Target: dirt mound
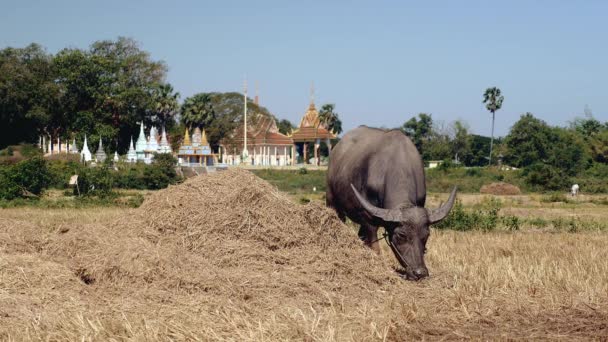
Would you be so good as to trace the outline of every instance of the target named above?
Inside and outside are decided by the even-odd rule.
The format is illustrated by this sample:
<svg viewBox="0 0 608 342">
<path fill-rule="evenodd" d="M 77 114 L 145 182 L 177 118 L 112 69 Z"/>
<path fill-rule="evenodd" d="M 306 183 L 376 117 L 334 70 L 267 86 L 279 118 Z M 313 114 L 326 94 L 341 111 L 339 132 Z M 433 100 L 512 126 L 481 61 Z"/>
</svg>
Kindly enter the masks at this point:
<svg viewBox="0 0 608 342">
<path fill-rule="evenodd" d="M 521 195 L 521 190 L 516 186 L 508 183 L 500 182 L 494 182 L 496 183 L 487 184 L 483 185 L 480 190 L 480 193 L 484 194 L 501 195 Z"/>
</svg>

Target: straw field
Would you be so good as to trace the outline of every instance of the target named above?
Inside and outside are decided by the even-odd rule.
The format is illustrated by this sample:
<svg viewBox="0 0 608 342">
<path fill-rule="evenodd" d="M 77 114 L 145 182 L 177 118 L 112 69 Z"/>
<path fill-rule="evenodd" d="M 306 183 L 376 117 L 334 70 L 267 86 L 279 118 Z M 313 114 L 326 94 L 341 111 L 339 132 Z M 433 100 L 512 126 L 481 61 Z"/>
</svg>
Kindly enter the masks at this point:
<svg viewBox="0 0 608 342">
<path fill-rule="evenodd" d="M 299 205 L 267 183 L 243 170 L 231 170 L 187 180 L 182 184 L 148 195 L 139 209 L 0 209 L 0 340 L 179 340 L 258 341 L 291 340 L 318 341 L 361 341 L 417 339 L 608 339 L 608 234 L 600 230 L 584 230 L 575 233 L 528 228 L 515 232 L 477 232 L 433 231 L 428 245 L 427 262 L 432 277 L 420 282 L 403 281 L 393 269 L 397 266 L 387 247 L 379 257 L 361 245 L 353 228 L 341 223 L 332 212 L 316 202 Z M 438 202 L 445 195 L 435 195 L 429 201 Z M 599 210 L 594 214 L 601 220 L 604 214 Z M 467 201 L 476 202 L 469 194 Z"/>
</svg>

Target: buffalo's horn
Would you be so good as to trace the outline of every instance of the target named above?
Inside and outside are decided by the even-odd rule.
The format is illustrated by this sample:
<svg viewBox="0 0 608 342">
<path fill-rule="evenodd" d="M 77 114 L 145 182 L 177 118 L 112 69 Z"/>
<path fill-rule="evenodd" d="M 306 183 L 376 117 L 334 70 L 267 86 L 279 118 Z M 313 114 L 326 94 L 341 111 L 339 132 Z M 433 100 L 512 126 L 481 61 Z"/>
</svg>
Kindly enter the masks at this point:
<svg viewBox="0 0 608 342">
<path fill-rule="evenodd" d="M 454 187 L 447 202 L 438 208 L 433 210 L 427 209 L 429 216 L 429 224 L 433 224 L 438 222 L 445 218 L 449 213 L 453 206 L 456 198 L 457 187 Z"/>
<path fill-rule="evenodd" d="M 386 222 L 401 222 L 401 211 L 397 209 L 389 209 L 379 208 L 373 205 L 366 200 L 356 189 L 353 184 L 350 184 L 353 191 L 355 195 L 364 209 L 372 216 L 380 219 Z"/>
</svg>

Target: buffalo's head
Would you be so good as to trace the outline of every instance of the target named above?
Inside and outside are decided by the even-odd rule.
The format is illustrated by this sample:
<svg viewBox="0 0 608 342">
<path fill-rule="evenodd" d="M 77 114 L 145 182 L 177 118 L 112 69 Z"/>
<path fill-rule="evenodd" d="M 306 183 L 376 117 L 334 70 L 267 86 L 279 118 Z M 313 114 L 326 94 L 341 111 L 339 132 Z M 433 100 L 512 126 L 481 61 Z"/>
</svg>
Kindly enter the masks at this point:
<svg viewBox="0 0 608 342">
<path fill-rule="evenodd" d="M 424 261 L 424 255 L 426 251 L 426 244 L 430 234 L 429 226 L 440 221 L 446 217 L 450 211 L 455 201 L 457 187 L 453 189 L 447 202 L 437 209 L 430 209 L 404 204 L 397 208 L 391 209 L 379 208 L 373 205 L 358 192 L 355 187 L 351 184 L 353 191 L 361 205 L 368 215 L 377 225 L 382 226 L 386 229 L 392 250 L 400 264 L 404 267 L 406 275 L 408 279 L 417 280 L 427 277 L 429 273 Z"/>
</svg>

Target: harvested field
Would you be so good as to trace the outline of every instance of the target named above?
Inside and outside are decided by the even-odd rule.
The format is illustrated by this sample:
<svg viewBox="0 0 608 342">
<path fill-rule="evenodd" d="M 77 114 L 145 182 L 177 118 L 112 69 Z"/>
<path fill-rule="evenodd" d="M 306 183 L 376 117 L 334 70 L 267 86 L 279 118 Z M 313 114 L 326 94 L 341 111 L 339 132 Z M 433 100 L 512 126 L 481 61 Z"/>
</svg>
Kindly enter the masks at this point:
<svg viewBox="0 0 608 342">
<path fill-rule="evenodd" d="M 484 194 L 503 195 L 521 195 L 521 190 L 517 186 L 510 184 L 502 182 L 492 183 L 483 185 L 480 190 L 480 193 Z"/>
<path fill-rule="evenodd" d="M 362 246 L 352 228 L 342 224 L 331 211 L 315 203 L 300 206 L 262 180 L 243 170 L 233 170 L 192 178 L 182 184 L 150 195 L 139 209 L 67 210 L 11 209 L 0 211 L 0 339 L 101 340 L 315 340 L 320 341 L 484 338 L 608 338 L 608 233 L 594 232 L 570 234 L 537 232 L 495 233 L 433 231 L 427 256 L 431 279 L 415 283 L 401 280 L 393 270 L 395 263 L 387 248 L 380 258 Z"/>
</svg>

